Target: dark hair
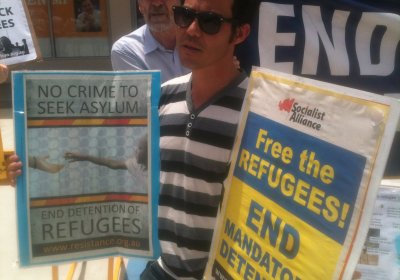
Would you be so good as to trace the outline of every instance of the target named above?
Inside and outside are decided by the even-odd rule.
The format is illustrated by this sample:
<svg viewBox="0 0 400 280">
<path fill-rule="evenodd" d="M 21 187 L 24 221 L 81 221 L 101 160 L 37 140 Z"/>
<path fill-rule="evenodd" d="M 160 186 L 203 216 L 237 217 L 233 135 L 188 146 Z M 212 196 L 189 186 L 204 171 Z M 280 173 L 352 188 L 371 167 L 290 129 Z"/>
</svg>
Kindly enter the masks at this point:
<svg viewBox="0 0 400 280">
<path fill-rule="evenodd" d="M 244 24 L 251 24 L 258 10 L 260 4 L 260 0 L 233 0 L 232 11 L 232 16 L 234 20 L 236 26 L 240 26 Z"/>
</svg>

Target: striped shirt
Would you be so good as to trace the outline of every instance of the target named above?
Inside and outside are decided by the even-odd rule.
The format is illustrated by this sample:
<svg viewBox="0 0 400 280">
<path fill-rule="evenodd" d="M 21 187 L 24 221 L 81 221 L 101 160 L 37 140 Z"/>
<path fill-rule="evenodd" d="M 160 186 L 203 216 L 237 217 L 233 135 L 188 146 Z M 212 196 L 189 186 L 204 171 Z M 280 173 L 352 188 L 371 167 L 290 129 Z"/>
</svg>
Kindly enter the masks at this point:
<svg viewBox="0 0 400 280">
<path fill-rule="evenodd" d="M 212 236 L 216 221 L 216 217 L 221 198 L 222 184 L 228 172 L 228 163 L 235 138 L 239 117 L 245 94 L 248 80 L 247 76 L 243 73 L 200 108 L 194 109 L 191 98 L 191 74 L 174 79 L 164 84 L 159 106 L 160 124 L 160 154 L 161 162 L 159 207 L 158 211 L 159 223 L 159 236 L 162 254 L 159 262 L 164 269 L 176 278 L 201 279 L 208 259 Z"/>
</svg>

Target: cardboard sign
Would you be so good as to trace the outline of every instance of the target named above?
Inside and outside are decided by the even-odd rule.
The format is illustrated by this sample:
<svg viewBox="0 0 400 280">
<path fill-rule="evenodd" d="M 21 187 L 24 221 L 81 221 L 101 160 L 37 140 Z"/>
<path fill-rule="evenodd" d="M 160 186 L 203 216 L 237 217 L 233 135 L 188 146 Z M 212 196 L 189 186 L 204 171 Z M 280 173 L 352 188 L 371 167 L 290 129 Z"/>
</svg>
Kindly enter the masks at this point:
<svg viewBox="0 0 400 280">
<path fill-rule="evenodd" d="M 392 179 L 382 183 L 378 193 L 366 240 L 364 244 L 360 258 L 356 268 L 356 275 L 353 279 L 369 280 L 382 279 L 395 280 L 400 278 L 400 190 L 400 179 Z M 395 181 L 398 182 L 396 187 Z"/>
<path fill-rule="evenodd" d="M 374 201 L 399 117 L 399 104 L 393 99 L 351 89 L 258 68 L 254 68 L 250 79 L 247 102 L 243 111 L 237 142 L 234 148 L 232 164 L 226 184 L 226 191 L 213 242 L 212 256 L 207 268 L 206 279 L 350 279 L 358 259 L 368 228 L 368 223 L 372 213 L 371 205 Z"/>
<path fill-rule="evenodd" d="M 13 72 L 14 108 L 16 151 L 23 163 L 24 171 L 17 183 L 18 233 L 21 265 L 43 264 L 113 255 L 136 256 L 151 258 L 159 254 L 157 235 L 157 205 L 159 177 L 159 148 L 158 101 L 160 89 L 160 71 L 132 72 L 70 72 L 32 71 L 28 72 Z"/>
<path fill-rule="evenodd" d="M 25 1 L 21 0 L 1 0 L 0 5 L 0 63 L 8 65 L 20 63 L 38 59 L 41 57 L 34 31 L 32 27 L 29 14 L 26 8 Z"/>
</svg>

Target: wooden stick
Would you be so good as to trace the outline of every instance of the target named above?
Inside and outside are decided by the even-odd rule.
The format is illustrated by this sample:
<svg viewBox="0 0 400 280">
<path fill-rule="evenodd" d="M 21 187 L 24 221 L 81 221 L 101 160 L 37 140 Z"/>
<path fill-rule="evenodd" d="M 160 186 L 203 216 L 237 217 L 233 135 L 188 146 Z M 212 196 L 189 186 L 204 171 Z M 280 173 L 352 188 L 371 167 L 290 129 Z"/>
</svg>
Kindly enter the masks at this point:
<svg viewBox="0 0 400 280">
<path fill-rule="evenodd" d="M 123 257 L 116 257 L 116 262 L 114 270 L 113 280 L 117 280 L 119 279 L 119 275 L 121 270 L 121 264 L 123 263 L 122 258 Z"/>
<path fill-rule="evenodd" d="M 52 266 L 52 280 L 58 280 L 59 276 L 58 278 L 58 266 Z"/>
<path fill-rule="evenodd" d="M 113 257 L 109 257 L 108 260 L 108 280 L 113 280 L 113 273 L 114 259 Z"/>
<path fill-rule="evenodd" d="M 75 262 L 71 264 L 68 272 L 66 280 L 72 280 L 74 273 L 76 269 L 77 263 Z"/>
</svg>

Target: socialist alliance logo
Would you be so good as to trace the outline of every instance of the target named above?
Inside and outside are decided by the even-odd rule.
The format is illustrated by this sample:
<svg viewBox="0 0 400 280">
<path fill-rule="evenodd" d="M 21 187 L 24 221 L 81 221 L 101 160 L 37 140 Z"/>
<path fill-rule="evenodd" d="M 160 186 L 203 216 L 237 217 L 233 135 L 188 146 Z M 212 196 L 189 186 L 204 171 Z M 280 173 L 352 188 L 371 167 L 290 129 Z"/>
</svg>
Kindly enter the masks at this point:
<svg viewBox="0 0 400 280">
<path fill-rule="evenodd" d="M 279 102 L 279 108 L 281 111 L 285 111 L 289 113 L 292 107 L 294 102 L 294 98 L 290 99 L 288 98 L 284 100 Z"/>
<path fill-rule="evenodd" d="M 294 98 L 287 98 L 279 102 L 279 110 L 291 113 L 289 120 L 293 122 L 319 131 L 322 127 L 322 123 L 327 113 L 320 111 L 320 109 L 316 107 L 313 108 L 307 105 L 303 106 L 297 102 L 296 103 Z"/>
</svg>

